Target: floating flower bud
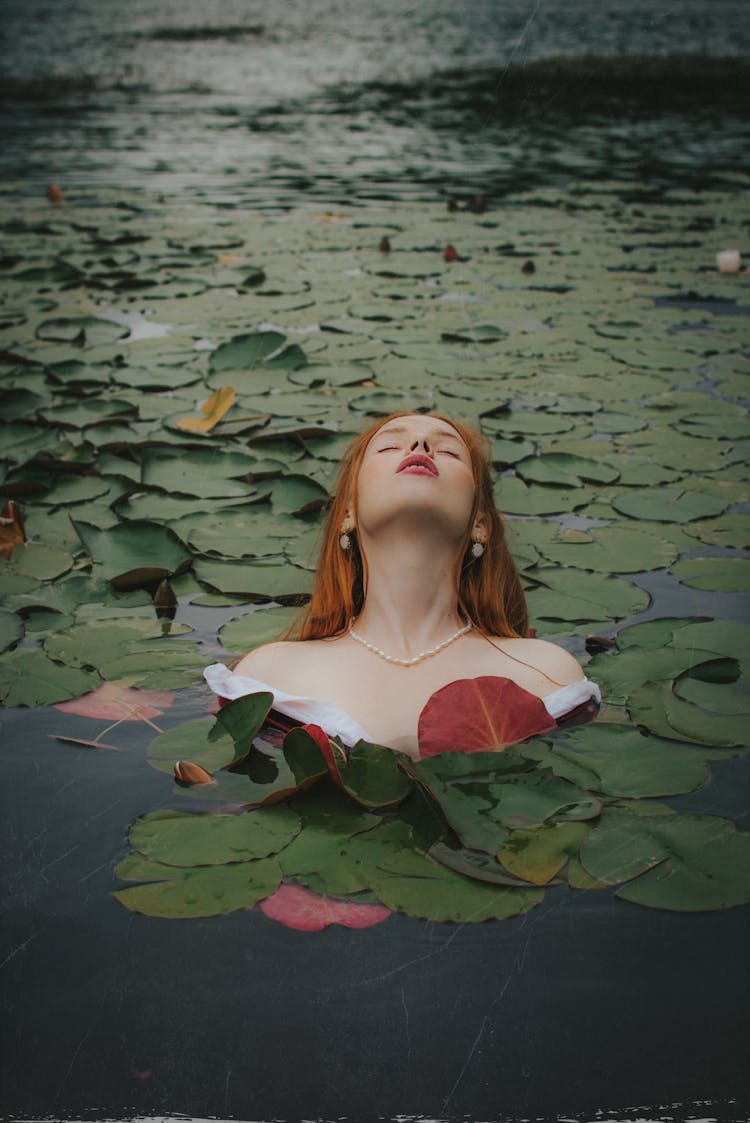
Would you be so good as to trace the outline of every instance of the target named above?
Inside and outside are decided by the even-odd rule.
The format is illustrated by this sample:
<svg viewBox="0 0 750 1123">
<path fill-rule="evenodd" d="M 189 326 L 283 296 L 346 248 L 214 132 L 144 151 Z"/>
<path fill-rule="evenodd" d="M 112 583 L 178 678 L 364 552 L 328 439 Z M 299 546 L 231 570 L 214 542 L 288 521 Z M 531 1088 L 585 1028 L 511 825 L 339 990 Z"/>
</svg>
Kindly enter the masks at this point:
<svg viewBox="0 0 750 1123">
<path fill-rule="evenodd" d="M 176 761 L 174 767 L 175 778 L 179 783 L 190 785 L 211 783 L 214 780 L 212 774 L 199 765 L 189 761 Z"/>
</svg>

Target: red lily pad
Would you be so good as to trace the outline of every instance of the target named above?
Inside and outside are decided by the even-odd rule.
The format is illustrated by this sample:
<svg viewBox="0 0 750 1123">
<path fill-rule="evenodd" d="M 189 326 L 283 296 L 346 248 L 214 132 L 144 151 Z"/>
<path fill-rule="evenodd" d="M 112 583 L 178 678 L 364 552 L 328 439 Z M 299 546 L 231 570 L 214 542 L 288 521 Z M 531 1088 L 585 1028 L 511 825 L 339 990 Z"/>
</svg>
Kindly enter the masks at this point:
<svg viewBox="0 0 750 1123">
<path fill-rule="evenodd" d="M 453 681 L 432 695 L 421 712 L 418 725 L 418 740 L 421 757 L 425 757 L 451 751 L 476 752 L 503 748 L 556 728 L 556 724 L 541 700 L 510 680 L 493 676 L 480 676 L 476 678 Z"/>
<path fill-rule="evenodd" d="M 172 703 L 175 696 L 174 691 L 148 691 L 122 687 L 114 683 L 106 682 L 95 690 L 73 700 L 56 704 L 55 708 L 63 712 L 104 720 L 117 721 L 134 721 L 159 717 Z"/>
<path fill-rule="evenodd" d="M 387 919 L 392 910 L 380 905 L 337 901 L 296 885 L 282 884 L 275 893 L 259 904 L 265 915 L 287 927 L 302 931 L 319 931 L 333 923 L 356 929 L 370 927 Z"/>
</svg>

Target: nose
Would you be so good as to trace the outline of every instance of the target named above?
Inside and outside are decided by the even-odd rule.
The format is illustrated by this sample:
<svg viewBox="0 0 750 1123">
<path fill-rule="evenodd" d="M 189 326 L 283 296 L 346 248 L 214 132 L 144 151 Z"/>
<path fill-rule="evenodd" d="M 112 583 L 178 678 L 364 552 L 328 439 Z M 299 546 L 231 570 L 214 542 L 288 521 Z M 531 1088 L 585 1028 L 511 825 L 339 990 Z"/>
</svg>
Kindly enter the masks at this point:
<svg viewBox="0 0 750 1123">
<path fill-rule="evenodd" d="M 428 437 L 424 436 L 419 437 L 415 437 L 409 447 L 411 453 L 417 453 L 423 450 L 426 455 L 432 457 L 432 452 L 430 443 Z"/>
</svg>

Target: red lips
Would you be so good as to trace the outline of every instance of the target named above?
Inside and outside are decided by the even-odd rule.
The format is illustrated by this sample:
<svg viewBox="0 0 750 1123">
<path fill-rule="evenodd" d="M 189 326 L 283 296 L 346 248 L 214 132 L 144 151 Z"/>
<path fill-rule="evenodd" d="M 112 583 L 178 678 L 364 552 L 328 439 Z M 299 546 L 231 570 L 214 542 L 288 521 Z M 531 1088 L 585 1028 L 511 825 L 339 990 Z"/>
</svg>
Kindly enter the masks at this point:
<svg viewBox="0 0 750 1123">
<path fill-rule="evenodd" d="M 401 472 L 410 468 L 422 468 L 431 475 L 438 476 L 439 472 L 437 466 L 431 458 L 423 454 L 413 454 L 405 458 L 398 467 L 397 472 Z"/>
</svg>

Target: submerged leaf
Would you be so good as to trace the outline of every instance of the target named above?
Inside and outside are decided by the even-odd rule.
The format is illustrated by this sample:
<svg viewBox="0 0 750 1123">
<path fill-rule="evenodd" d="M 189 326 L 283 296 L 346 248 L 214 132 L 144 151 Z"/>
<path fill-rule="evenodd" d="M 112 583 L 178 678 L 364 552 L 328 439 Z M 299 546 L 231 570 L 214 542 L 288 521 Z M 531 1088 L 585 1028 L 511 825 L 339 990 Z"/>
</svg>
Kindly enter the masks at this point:
<svg viewBox="0 0 750 1123">
<path fill-rule="evenodd" d="M 72 701 L 55 704 L 55 708 L 61 711 L 101 720 L 118 721 L 135 721 L 154 718 L 159 716 L 173 703 L 175 695 L 173 691 L 157 691 L 135 690 L 106 681 L 94 691 Z"/>
<path fill-rule="evenodd" d="M 354 929 L 366 928 L 381 923 L 391 915 L 391 910 L 381 905 L 348 901 L 338 901 L 318 894 L 298 885 L 282 884 L 274 894 L 261 902 L 260 908 L 265 915 L 289 928 L 301 931 L 319 931 L 333 924 Z"/>
</svg>

